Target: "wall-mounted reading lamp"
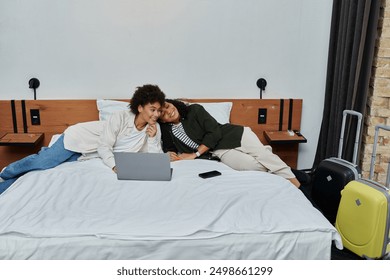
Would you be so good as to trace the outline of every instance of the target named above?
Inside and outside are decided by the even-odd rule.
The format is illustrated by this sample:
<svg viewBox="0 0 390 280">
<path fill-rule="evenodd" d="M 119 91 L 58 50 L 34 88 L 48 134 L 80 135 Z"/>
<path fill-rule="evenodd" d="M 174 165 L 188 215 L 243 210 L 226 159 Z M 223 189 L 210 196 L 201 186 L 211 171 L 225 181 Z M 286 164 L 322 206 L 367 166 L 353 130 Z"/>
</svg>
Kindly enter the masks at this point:
<svg viewBox="0 0 390 280">
<path fill-rule="evenodd" d="M 263 78 L 259 78 L 261 79 L 258 79 L 256 83 L 260 90 L 260 99 L 262 99 L 262 91 L 265 90 L 266 84 L 267 86 L 267 81 Z"/>
<path fill-rule="evenodd" d="M 34 91 L 34 100 L 36 100 L 36 88 L 38 88 L 40 84 L 40 81 L 36 78 L 31 78 L 29 81 L 29 88 L 32 88 Z"/>
</svg>

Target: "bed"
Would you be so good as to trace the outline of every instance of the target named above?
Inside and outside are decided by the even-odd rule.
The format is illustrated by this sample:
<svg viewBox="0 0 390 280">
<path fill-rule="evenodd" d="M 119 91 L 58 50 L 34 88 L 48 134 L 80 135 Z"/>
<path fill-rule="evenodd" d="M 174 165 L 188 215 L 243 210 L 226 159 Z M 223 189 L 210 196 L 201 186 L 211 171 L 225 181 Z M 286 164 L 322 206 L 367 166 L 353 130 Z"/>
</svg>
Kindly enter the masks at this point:
<svg viewBox="0 0 390 280">
<path fill-rule="evenodd" d="M 180 161 L 171 163 L 173 170 L 172 180 L 163 182 L 137 181 L 119 181 L 114 173 L 102 163 L 99 158 L 62 164 L 53 169 L 31 172 L 21 177 L 8 189 L 0 195 L 0 259 L 57 259 L 61 260 L 76 259 L 233 259 L 330 259 L 332 243 L 342 249 L 341 239 L 337 231 L 307 199 L 304 194 L 287 180 L 269 173 L 250 171 L 236 171 L 220 162 L 209 160 Z M 223 175 L 207 179 L 200 178 L 197 174 L 211 170 L 219 170 Z"/>
<path fill-rule="evenodd" d="M 173 174 L 170 182 L 118 181 L 115 175 L 98 159 L 81 162 L 65 163 L 53 169 L 28 173 L 15 182 L 13 186 L 0 196 L 0 259 L 330 259 L 330 247 L 333 241 L 340 247 L 340 237 L 332 225 L 313 207 L 300 190 L 281 177 L 266 173 L 249 171 L 241 172 L 233 170 L 219 162 L 203 160 L 172 162 Z M 202 179 L 196 174 L 210 170 L 219 170 L 223 175 L 208 179 Z"/>
</svg>

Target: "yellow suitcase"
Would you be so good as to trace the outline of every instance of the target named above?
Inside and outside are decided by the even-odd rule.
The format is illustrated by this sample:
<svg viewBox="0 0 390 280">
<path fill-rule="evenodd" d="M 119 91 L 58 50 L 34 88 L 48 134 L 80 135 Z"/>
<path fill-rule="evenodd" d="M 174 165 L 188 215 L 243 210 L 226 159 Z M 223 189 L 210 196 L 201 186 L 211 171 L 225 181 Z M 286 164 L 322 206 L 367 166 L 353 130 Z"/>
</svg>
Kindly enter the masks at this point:
<svg viewBox="0 0 390 280">
<path fill-rule="evenodd" d="M 371 161 L 370 174 L 369 179 L 360 179 L 349 182 L 341 192 L 341 198 L 336 219 L 335 225 L 342 238 L 344 247 L 362 257 L 372 259 L 385 257 L 390 251 L 389 221 L 390 217 L 390 193 L 389 188 L 390 182 L 390 162 L 388 168 L 386 187 L 372 180 L 374 169 L 376 153 L 376 144 L 378 140 L 378 133 L 379 129 L 390 130 L 390 126 L 377 125 L 375 129 L 375 135 L 373 153 Z"/>
</svg>

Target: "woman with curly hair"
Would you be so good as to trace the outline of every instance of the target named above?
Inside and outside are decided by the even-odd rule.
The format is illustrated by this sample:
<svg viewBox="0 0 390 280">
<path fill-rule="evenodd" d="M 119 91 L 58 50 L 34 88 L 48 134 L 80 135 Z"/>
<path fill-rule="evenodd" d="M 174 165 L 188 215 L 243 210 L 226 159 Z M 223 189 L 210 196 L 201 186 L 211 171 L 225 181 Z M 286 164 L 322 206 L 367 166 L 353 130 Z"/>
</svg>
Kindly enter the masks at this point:
<svg viewBox="0 0 390 280">
<path fill-rule="evenodd" d="M 92 157 L 100 157 L 107 166 L 116 172 L 115 163 L 113 152 L 162 152 L 161 141 L 161 133 L 159 125 L 157 121 L 161 113 L 161 108 L 165 101 L 165 95 L 158 86 L 149 84 L 137 88 L 132 97 L 129 106 L 129 110 L 116 112 L 111 115 L 107 122 L 101 121 L 95 121 L 76 124 L 67 128 L 55 143 L 50 147 L 45 147 L 37 154 L 30 155 L 5 167 L 0 174 L 0 194 L 6 189 L 18 178 L 25 173 L 36 170 L 43 170 L 55 167 L 62 163 L 91 158 Z"/>
<path fill-rule="evenodd" d="M 295 176 L 290 167 L 285 164 L 276 154 L 272 153 L 271 148 L 262 144 L 258 138 L 249 127 L 231 124 L 219 124 L 200 104 L 186 104 L 179 100 L 175 100 L 167 99 L 164 105 L 159 119 L 162 132 L 163 150 L 170 154 L 171 161 L 187 159 L 206 158 L 217 157 L 224 163 L 234 169 L 239 170 L 255 170 L 269 172 L 285 178 L 292 182 L 296 187 L 300 188 L 300 183 Z"/>
<path fill-rule="evenodd" d="M 136 89 L 131 101 L 130 106 L 130 111 L 120 111 L 111 115 L 101 134 L 99 144 L 97 151 L 104 163 L 116 173 L 113 151 L 118 152 L 162 152 L 161 143 L 161 133 L 159 125 L 157 122 L 160 115 L 162 106 L 165 101 L 165 95 L 157 85 L 145 85 Z"/>
</svg>

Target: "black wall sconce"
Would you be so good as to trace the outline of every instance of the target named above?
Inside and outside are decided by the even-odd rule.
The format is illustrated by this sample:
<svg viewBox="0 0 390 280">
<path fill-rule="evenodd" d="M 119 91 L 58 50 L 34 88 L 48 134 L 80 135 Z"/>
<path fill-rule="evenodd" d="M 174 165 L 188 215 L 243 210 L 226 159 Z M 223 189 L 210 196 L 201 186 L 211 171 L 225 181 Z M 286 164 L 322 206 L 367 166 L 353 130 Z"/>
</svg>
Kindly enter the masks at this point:
<svg viewBox="0 0 390 280">
<path fill-rule="evenodd" d="M 32 88 L 34 91 L 34 100 L 36 100 L 36 88 L 38 88 L 40 84 L 40 81 L 36 78 L 31 78 L 29 81 L 29 88 Z"/>
<path fill-rule="evenodd" d="M 260 99 L 262 99 L 262 91 L 265 90 L 266 84 L 267 86 L 267 81 L 263 78 L 259 78 L 261 79 L 258 79 L 256 83 L 258 87 L 260 90 Z"/>
</svg>

